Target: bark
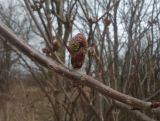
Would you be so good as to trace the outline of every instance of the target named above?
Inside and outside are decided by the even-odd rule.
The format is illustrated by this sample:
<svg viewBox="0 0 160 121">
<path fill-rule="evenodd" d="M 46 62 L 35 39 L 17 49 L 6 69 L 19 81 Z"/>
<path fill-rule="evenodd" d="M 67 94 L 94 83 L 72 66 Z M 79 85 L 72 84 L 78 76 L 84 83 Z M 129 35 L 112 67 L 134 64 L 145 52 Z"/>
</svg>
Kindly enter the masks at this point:
<svg viewBox="0 0 160 121">
<path fill-rule="evenodd" d="M 47 68 L 52 70 L 58 74 L 67 78 L 71 80 L 72 82 L 81 84 L 82 85 L 88 86 L 94 89 L 99 92 L 105 96 L 107 96 L 113 99 L 131 106 L 135 109 L 140 109 L 142 110 L 147 109 L 151 109 L 154 107 L 151 102 L 146 102 L 128 95 L 121 93 L 107 86 L 95 79 L 90 76 L 75 72 L 75 70 L 70 70 L 60 65 L 60 64 L 48 57 L 47 57 L 36 50 L 32 47 L 28 45 L 25 41 L 17 37 L 6 25 L 1 22 L 0 23 L 0 35 L 17 48 L 23 53 L 26 55 L 32 60 L 46 67 Z"/>
</svg>

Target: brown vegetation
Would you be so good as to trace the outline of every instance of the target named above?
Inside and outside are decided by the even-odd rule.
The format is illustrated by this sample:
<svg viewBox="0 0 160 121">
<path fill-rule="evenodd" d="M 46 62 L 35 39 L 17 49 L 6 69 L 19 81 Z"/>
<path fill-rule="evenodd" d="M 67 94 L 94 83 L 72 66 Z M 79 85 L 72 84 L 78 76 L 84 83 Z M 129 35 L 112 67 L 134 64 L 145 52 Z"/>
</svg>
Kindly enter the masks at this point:
<svg viewBox="0 0 160 121">
<path fill-rule="evenodd" d="M 12 0 L 5 5 L 0 3 L 0 37 L 0 107 L 0 120 L 7 121 L 109 121 L 142 121 L 156 121 L 160 120 L 159 113 L 159 95 L 160 91 L 159 87 L 160 83 L 159 68 L 159 44 L 160 40 L 159 5 L 158 0 L 150 0 L 150 3 L 144 1 L 134 0 L 93 0 L 92 2 L 85 0 L 23 0 L 23 2 L 13 2 Z M 83 73 L 70 69 L 70 62 L 67 66 L 68 60 L 68 56 L 66 62 L 66 44 L 77 32 L 82 32 L 86 37 L 89 45 L 88 52 L 88 59 L 86 59 L 84 69 L 82 66 Z M 39 47 L 44 53 L 38 52 L 35 48 Z M 53 38 L 55 39 L 57 44 L 53 44 Z M 29 46 L 30 42 L 36 46 Z M 22 54 L 26 55 L 32 60 L 30 60 Z M 18 10 L 23 10 L 23 13 Z M 42 41 L 37 41 L 37 38 Z"/>
</svg>

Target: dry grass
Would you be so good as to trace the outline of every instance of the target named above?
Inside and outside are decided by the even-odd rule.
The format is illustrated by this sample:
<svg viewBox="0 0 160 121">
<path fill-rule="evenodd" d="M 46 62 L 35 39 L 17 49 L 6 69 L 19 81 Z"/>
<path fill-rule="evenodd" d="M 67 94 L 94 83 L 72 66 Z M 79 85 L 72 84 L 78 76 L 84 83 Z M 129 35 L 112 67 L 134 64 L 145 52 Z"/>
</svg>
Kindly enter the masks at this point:
<svg viewBox="0 0 160 121">
<path fill-rule="evenodd" d="M 10 99 L 5 99 L 0 103 L 3 105 L 3 109 L 1 109 L 1 114 L 0 121 L 21 121 L 47 121 L 47 120 L 52 118 L 53 114 L 53 113 L 50 107 L 51 107 L 50 104 L 43 93 L 42 92 L 39 87 L 33 86 L 25 86 L 25 85 L 21 83 L 21 84 L 15 86 L 10 90 L 12 98 L 9 100 Z"/>
</svg>

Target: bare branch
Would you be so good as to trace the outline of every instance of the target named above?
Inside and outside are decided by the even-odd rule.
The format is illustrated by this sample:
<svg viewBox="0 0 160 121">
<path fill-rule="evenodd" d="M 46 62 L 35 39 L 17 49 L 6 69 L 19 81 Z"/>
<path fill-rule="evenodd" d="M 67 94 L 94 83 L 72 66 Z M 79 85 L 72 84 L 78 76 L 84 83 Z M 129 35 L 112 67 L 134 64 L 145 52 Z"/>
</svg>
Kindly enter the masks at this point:
<svg viewBox="0 0 160 121">
<path fill-rule="evenodd" d="M 135 109 L 142 109 L 140 110 L 150 109 L 154 108 L 154 107 L 151 102 L 145 102 L 141 100 L 125 94 L 119 92 L 103 84 L 97 80 L 87 75 L 82 74 L 78 73 L 73 70 L 70 71 L 59 64 L 51 59 L 51 58 L 45 56 L 40 53 L 27 44 L 24 40 L 18 38 L 6 25 L 1 22 L 0 23 L 0 33 L 3 37 L 7 39 L 7 41 L 14 45 L 16 47 L 22 52 L 34 61 L 35 61 L 49 69 L 53 70 L 55 72 L 60 75 L 72 80 L 74 83 L 78 83 L 83 85 L 88 86 L 98 91 L 104 95 L 121 102 L 131 106 Z"/>
</svg>

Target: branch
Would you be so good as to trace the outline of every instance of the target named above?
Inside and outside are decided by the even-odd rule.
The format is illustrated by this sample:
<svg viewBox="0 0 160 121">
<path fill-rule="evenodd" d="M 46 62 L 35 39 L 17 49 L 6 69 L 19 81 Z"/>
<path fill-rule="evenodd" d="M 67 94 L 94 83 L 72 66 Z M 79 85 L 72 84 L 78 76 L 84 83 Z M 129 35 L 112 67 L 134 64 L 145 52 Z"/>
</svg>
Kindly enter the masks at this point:
<svg viewBox="0 0 160 121">
<path fill-rule="evenodd" d="M 135 109 L 145 110 L 148 109 L 157 108 L 150 102 L 146 102 L 128 95 L 121 93 L 107 86 L 95 79 L 87 75 L 82 74 L 78 73 L 73 70 L 70 71 L 59 64 L 50 58 L 43 55 L 39 52 L 26 43 L 25 41 L 17 37 L 6 25 L 1 22 L 0 23 L 0 35 L 4 37 L 9 42 L 17 48 L 23 53 L 28 56 L 31 60 L 37 62 L 47 68 L 54 71 L 55 72 L 60 75 L 66 77 L 71 80 L 72 80 L 72 82 L 87 86 L 92 88 L 96 90 L 104 95 L 109 97 L 113 99 L 131 106 Z"/>
<path fill-rule="evenodd" d="M 129 110 L 132 109 L 127 105 L 117 101 L 113 102 L 115 103 L 117 107 L 121 108 L 126 110 L 127 108 L 129 111 L 129 112 L 135 115 L 140 119 L 144 121 L 158 121 L 149 117 L 145 114 L 137 110 Z"/>
<path fill-rule="evenodd" d="M 39 25 L 39 24 L 35 16 L 34 16 L 32 11 L 30 7 L 28 2 L 26 1 L 28 0 L 24 0 L 26 6 L 28 11 L 29 11 L 30 14 L 36 26 L 45 40 L 48 42 L 49 41 L 47 37 L 40 26 Z"/>
</svg>

